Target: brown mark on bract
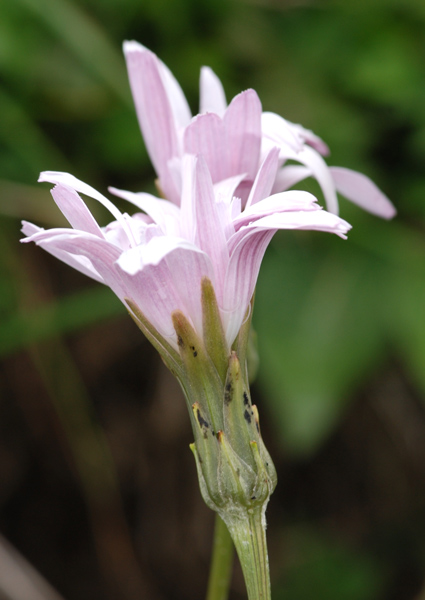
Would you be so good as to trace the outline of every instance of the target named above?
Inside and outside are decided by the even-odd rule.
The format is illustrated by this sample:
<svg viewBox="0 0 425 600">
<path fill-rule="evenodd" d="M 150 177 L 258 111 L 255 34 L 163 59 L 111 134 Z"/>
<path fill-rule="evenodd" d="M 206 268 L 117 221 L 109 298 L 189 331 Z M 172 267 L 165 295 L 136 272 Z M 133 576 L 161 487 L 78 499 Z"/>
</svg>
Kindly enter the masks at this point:
<svg viewBox="0 0 425 600">
<path fill-rule="evenodd" d="M 249 412 L 247 411 L 249 410 L 245 410 L 244 413 L 244 418 L 249 425 L 251 422 L 251 416 Z"/>
<path fill-rule="evenodd" d="M 225 388 L 224 401 L 225 405 L 229 405 L 233 398 L 233 396 L 232 391 L 233 393 L 233 387 L 231 382 L 230 381 L 226 383 Z"/>
<path fill-rule="evenodd" d="M 196 410 L 196 415 L 199 425 L 201 428 L 202 429 L 204 438 L 208 437 L 207 436 L 207 431 L 209 427 L 209 425 L 208 423 L 202 416 L 199 409 Z"/>
</svg>

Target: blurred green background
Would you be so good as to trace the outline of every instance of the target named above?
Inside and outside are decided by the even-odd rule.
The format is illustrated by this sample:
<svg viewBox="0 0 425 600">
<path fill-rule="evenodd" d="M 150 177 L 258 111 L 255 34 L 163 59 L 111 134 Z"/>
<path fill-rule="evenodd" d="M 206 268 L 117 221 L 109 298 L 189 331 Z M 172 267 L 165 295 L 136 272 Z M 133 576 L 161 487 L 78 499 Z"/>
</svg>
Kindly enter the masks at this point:
<svg viewBox="0 0 425 600">
<path fill-rule="evenodd" d="M 260 370 L 252 393 L 260 409 L 264 437 L 278 467 L 280 483 L 269 507 L 269 535 L 274 600 L 419 600 L 425 575 L 425 58 L 425 3 L 421 0 L 202 0 L 3 0 L 0 6 L 0 375 L 0 530 L 67 599 L 197 599 L 205 593 L 213 520 L 199 496 L 194 465 L 187 447 L 192 437 L 179 390 L 110 290 L 88 280 L 35 247 L 18 245 L 21 218 L 46 227 L 64 223 L 45 186 L 35 182 L 41 170 L 66 170 L 105 193 L 109 185 L 137 191 L 154 191 L 152 170 L 137 125 L 121 50 L 123 39 L 136 39 L 156 52 L 174 72 L 196 113 L 200 66 L 209 64 L 223 81 L 228 99 L 243 89 L 256 88 L 264 107 L 317 132 L 331 147 L 330 164 L 357 169 L 372 177 L 398 208 L 396 220 L 386 223 L 341 200 L 341 215 L 354 226 L 347 241 L 317 233 L 285 231 L 276 235 L 267 253 L 258 284 L 254 320 L 258 336 Z M 243 581 L 236 567 L 231 599 L 244 598 Z M 104 225 L 108 217 L 96 206 L 90 206 Z M 321 197 L 319 189 L 309 182 L 309 189 Z"/>
</svg>

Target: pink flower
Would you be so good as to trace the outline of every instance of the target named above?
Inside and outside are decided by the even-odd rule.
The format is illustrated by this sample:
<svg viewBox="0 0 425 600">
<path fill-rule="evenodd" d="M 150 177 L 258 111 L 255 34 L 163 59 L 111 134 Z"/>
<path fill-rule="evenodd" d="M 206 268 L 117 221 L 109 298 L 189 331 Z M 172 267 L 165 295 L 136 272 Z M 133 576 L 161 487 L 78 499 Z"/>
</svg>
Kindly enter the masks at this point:
<svg viewBox="0 0 425 600">
<path fill-rule="evenodd" d="M 184 153 L 203 154 L 206 161 L 214 183 L 236 176 L 240 176 L 237 194 L 244 202 L 251 189 L 260 165 L 272 147 L 279 147 L 278 167 L 273 187 L 274 192 L 284 191 L 308 176 L 316 178 L 323 191 L 328 210 L 338 215 L 337 191 L 366 210 L 388 220 L 395 215 L 395 209 L 388 199 L 367 176 L 345 168 L 328 167 L 322 157 L 330 152 L 325 143 L 312 132 L 290 122 L 275 114 L 262 111 L 261 103 L 255 91 L 248 90 L 238 95 L 227 105 L 224 91 L 220 81 L 210 68 L 202 67 L 200 82 L 200 113 L 193 118 L 184 95 L 178 83 L 167 67 L 150 51 L 136 42 L 125 42 L 124 47 L 131 88 L 142 133 L 153 164 L 158 175 L 160 186 L 166 198 L 179 205 L 181 190 L 181 159 Z M 288 165 L 288 159 L 300 164 Z"/>
<path fill-rule="evenodd" d="M 182 311 L 202 337 L 201 281 L 205 276 L 212 282 L 217 299 L 226 340 L 230 347 L 236 337 L 245 317 L 255 286 L 262 258 L 269 242 L 277 229 L 313 229 L 335 233 L 343 238 L 351 226 L 338 217 L 321 209 L 311 194 L 299 191 L 288 191 L 270 195 L 277 168 L 278 149 L 272 148 L 262 162 L 254 181 L 243 211 L 240 199 L 233 195 L 240 178 L 228 179 L 214 185 L 204 156 L 182 155 L 181 160 L 181 201 L 180 206 L 144 193 L 137 194 L 111 189 L 114 193 L 126 199 L 141 211 L 131 216 L 121 213 L 108 199 L 86 184 L 66 173 L 43 172 L 38 180 L 53 183 L 52 196 L 72 227 L 44 230 L 30 223 L 23 223 L 24 242 L 32 241 L 76 269 L 109 286 L 127 307 L 133 303 L 171 348 L 177 349 L 177 340 L 172 321 L 173 311 Z M 79 193 L 95 199 L 108 208 L 115 220 L 105 228 L 99 227 Z"/>
</svg>

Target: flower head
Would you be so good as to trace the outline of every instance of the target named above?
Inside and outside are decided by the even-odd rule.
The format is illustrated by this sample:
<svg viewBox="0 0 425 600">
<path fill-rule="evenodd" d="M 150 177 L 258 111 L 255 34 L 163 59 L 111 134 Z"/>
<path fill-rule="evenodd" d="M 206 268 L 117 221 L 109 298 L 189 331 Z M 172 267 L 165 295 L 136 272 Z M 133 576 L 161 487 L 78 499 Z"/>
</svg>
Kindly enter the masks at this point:
<svg viewBox="0 0 425 600">
<path fill-rule="evenodd" d="M 184 95 L 176 79 L 155 54 L 136 42 L 125 42 L 124 49 L 135 106 L 145 143 L 157 173 L 162 191 L 169 200 L 179 204 L 181 192 L 181 159 L 184 153 L 204 155 L 214 184 L 230 177 L 240 177 L 237 196 L 245 201 L 253 185 L 257 171 L 272 147 L 279 148 L 273 191 L 282 192 L 307 177 L 313 176 L 320 185 L 329 211 L 338 214 L 337 192 L 366 210 L 388 220 L 395 215 L 395 209 L 388 199 L 367 176 L 345 168 L 335 167 L 329 168 L 323 158 L 330 152 L 325 143 L 312 132 L 273 113 L 262 112 L 261 103 L 254 89 L 247 90 L 238 95 L 227 105 L 224 90 L 218 77 L 207 67 L 201 68 L 200 89 L 200 113 L 193 118 Z M 299 163 L 288 165 L 288 161 Z"/>
<path fill-rule="evenodd" d="M 175 350 L 179 346 L 171 315 L 179 310 L 185 315 L 199 336 L 203 337 L 202 282 L 205 278 L 211 281 L 217 301 L 226 342 L 230 348 L 244 320 L 255 286 L 263 254 L 277 229 L 313 229 L 332 232 L 344 238 L 350 225 L 338 217 L 321 209 L 311 194 L 300 191 L 288 191 L 270 195 L 270 190 L 277 165 L 278 150 L 273 148 L 267 155 L 257 173 L 244 209 L 234 191 L 240 179 L 230 178 L 214 185 L 206 160 L 202 155 L 182 155 L 182 189 L 180 206 L 148 194 L 110 189 L 139 209 L 133 216 L 122 214 L 105 196 L 67 173 L 43 172 L 38 180 L 53 183 L 52 196 L 72 227 L 44 230 L 30 223 L 24 223 L 25 242 L 33 241 L 74 268 L 109 286 L 128 307 L 136 307 L 159 335 Z M 88 196 L 102 203 L 112 214 L 114 221 L 104 228 L 98 225 L 80 194 Z"/>
</svg>

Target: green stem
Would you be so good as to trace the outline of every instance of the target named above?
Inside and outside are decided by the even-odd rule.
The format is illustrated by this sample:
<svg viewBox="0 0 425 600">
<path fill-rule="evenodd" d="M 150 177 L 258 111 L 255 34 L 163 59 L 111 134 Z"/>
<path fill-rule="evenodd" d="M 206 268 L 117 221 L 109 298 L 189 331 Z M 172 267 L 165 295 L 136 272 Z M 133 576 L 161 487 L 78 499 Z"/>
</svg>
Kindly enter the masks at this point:
<svg viewBox="0 0 425 600">
<path fill-rule="evenodd" d="M 243 518 L 234 519 L 229 525 L 229 529 L 233 539 L 238 554 L 242 569 L 248 594 L 248 600 L 271 600 L 271 594 L 269 568 L 265 528 L 266 530 L 264 511 L 265 513 L 265 506 L 248 510 L 248 514 L 245 514 Z"/>
<path fill-rule="evenodd" d="M 227 600 L 229 591 L 233 560 L 233 543 L 229 532 L 226 525 L 216 512 L 212 557 L 206 600 Z"/>
</svg>

